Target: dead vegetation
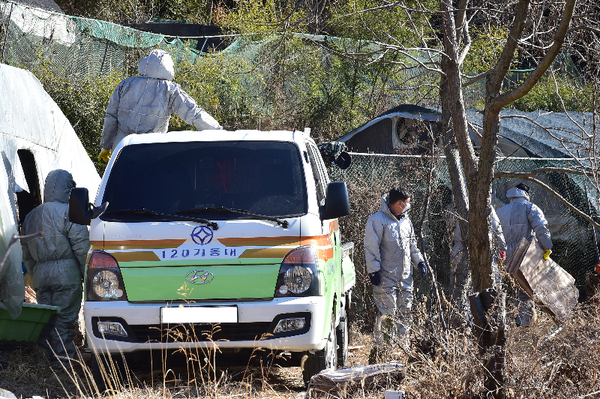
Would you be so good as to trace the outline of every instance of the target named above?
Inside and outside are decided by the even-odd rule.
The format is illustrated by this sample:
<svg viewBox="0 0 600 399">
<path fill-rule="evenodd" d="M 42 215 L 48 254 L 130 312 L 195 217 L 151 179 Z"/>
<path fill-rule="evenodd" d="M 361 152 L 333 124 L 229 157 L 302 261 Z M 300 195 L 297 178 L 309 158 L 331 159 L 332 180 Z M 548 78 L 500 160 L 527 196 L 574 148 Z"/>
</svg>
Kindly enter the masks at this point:
<svg viewBox="0 0 600 399">
<path fill-rule="evenodd" d="M 559 327 L 546 314 L 538 314 L 537 320 L 529 327 L 516 327 L 511 314 L 507 314 L 508 330 L 506 364 L 509 377 L 505 392 L 507 398 L 600 398 L 600 308 L 596 297 L 580 306 L 571 319 Z M 401 377 L 357 380 L 340 391 L 340 396 L 326 395 L 313 390 L 310 397 L 382 398 L 386 389 L 405 391 L 409 398 L 470 398 L 485 397 L 482 361 L 470 328 L 451 328 L 446 331 L 438 321 L 440 316 L 429 311 L 427 301 L 421 301 L 416 310 L 411 336 L 411 347 L 407 350 L 394 346 L 386 353 L 385 362 L 403 362 L 404 368 Z M 200 362 L 194 368 L 194 375 L 189 374 L 190 368 L 170 369 L 150 375 L 141 375 L 132 367 L 124 383 L 118 381 L 108 372 L 113 389 L 103 396 L 119 399 L 130 398 L 304 398 L 308 396 L 303 385 L 299 368 L 261 367 L 218 367 L 219 358 L 212 363 L 217 369 L 211 369 Z M 3 347 L 0 374 L 0 387 L 15 393 L 17 397 L 30 398 L 36 395 L 45 398 L 101 397 L 94 384 L 89 364 L 75 365 L 72 370 L 52 369 L 42 353 L 32 345 L 14 347 Z M 370 333 L 353 330 L 349 362 L 351 367 L 366 366 L 372 339 Z"/>
</svg>

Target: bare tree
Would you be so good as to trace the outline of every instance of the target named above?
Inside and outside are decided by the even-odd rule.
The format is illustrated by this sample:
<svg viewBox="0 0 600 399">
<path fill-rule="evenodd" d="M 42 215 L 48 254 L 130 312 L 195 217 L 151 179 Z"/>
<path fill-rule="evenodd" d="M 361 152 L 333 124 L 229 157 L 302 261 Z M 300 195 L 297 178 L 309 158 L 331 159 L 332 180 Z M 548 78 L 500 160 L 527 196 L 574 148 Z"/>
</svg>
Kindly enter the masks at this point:
<svg viewBox="0 0 600 399">
<path fill-rule="evenodd" d="M 469 134 L 469 129 L 462 89 L 463 85 L 461 66 L 469 46 L 466 12 L 468 0 L 461 0 L 456 8 L 448 0 L 440 0 L 444 44 L 445 78 L 448 94 L 455 100 L 448 103 L 452 125 L 467 183 L 469 209 L 467 243 L 474 292 L 479 292 L 492 287 L 491 268 L 493 260 L 491 249 L 491 214 L 492 185 L 497 151 L 500 120 L 500 111 L 506 106 L 527 94 L 548 69 L 562 48 L 573 15 L 575 0 L 567 0 L 556 18 L 559 23 L 555 25 L 544 23 L 545 6 L 526 0 L 509 3 L 505 9 L 511 16 L 512 20 L 509 33 L 500 56 L 487 76 L 482 135 L 480 153 L 476 155 Z M 547 36 L 551 37 L 543 47 L 543 56 L 532 73 L 515 89 L 503 91 L 502 85 L 520 46 L 530 43 L 529 49 L 544 42 Z M 498 397 L 503 396 L 502 387 L 505 377 L 503 368 L 504 350 L 504 326 L 497 324 L 495 334 L 483 344 L 487 346 L 489 361 L 487 365 L 491 378 L 486 378 L 486 387 Z M 499 302 L 500 313 L 505 305 Z M 550 36 L 543 27 L 550 29 Z"/>
</svg>

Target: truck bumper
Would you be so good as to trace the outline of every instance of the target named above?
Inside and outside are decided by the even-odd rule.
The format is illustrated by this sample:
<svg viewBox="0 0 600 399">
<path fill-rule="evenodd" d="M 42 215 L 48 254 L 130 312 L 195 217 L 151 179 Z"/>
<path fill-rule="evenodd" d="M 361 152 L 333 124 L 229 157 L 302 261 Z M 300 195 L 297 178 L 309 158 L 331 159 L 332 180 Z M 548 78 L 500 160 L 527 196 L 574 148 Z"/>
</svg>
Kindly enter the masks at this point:
<svg viewBox="0 0 600 399">
<path fill-rule="evenodd" d="M 326 338 L 325 326 L 328 321 L 325 309 L 330 309 L 325 303 L 325 297 L 306 297 L 304 298 L 277 298 L 267 301 L 193 303 L 132 303 L 120 301 L 96 302 L 85 302 L 84 309 L 87 342 L 90 349 L 111 353 L 129 353 L 139 351 L 175 349 L 185 346 L 212 348 L 261 348 L 294 352 L 299 352 L 320 350 L 325 346 Z M 237 322 L 230 321 L 218 323 L 206 322 L 186 322 L 166 324 L 162 315 L 164 307 L 184 309 L 184 314 L 188 311 L 202 314 L 202 308 L 208 307 L 214 312 L 215 308 L 227 310 L 226 314 L 237 313 Z M 276 325 L 287 325 L 283 330 L 276 330 Z M 304 320 L 304 326 L 297 322 Z"/>
</svg>

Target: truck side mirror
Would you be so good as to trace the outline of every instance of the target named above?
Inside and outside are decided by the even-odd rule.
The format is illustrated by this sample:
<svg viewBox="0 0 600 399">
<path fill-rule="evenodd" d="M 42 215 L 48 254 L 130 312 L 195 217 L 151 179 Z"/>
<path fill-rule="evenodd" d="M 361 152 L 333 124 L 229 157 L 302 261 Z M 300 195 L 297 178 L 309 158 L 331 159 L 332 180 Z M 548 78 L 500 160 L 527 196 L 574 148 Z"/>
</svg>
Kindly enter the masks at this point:
<svg viewBox="0 0 600 399">
<path fill-rule="evenodd" d="M 108 202 L 103 203 L 100 207 L 95 207 L 93 204 L 89 203 L 89 193 L 87 188 L 80 188 L 76 187 L 71 190 L 69 199 L 68 216 L 70 222 L 85 225 L 90 225 L 92 219 L 96 218 L 103 214 L 108 206 Z"/>
<path fill-rule="evenodd" d="M 344 170 L 348 168 L 351 164 L 351 158 L 350 154 L 344 151 L 337 156 L 334 163 L 341 169 Z"/>
<path fill-rule="evenodd" d="M 347 215 L 350 213 L 349 197 L 346 183 L 342 181 L 337 182 L 330 182 L 327 188 L 326 199 L 321 214 L 321 219 L 331 219 Z"/>
</svg>

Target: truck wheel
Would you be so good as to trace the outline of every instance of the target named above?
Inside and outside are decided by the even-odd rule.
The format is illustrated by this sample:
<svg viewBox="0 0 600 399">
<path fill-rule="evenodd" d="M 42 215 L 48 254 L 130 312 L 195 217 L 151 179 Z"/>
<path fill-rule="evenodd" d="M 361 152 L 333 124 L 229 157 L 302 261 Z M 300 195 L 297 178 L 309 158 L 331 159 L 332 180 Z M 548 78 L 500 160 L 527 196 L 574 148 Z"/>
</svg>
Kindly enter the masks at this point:
<svg viewBox="0 0 600 399">
<path fill-rule="evenodd" d="M 336 334 L 337 340 L 337 357 L 338 367 L 342 368 L 348 365 L 348 357 L 349 335 L 349 321 L 346 315 L 346 319 L 341 321 L 337 328 Z"/>
<path fill-rule="evenodd" d="M 331 321 L 330 332 L 324 349 L 318 351 L 313 354 L 309 353 L 303 364 L 303 379 L 306 385 L 308 385 L 312 376 L 328 368 L 335 370 L 337 367 L 338 361 L 337 338 L 335 322 L 335 315 L 332 313 Z"/>
</svg>

